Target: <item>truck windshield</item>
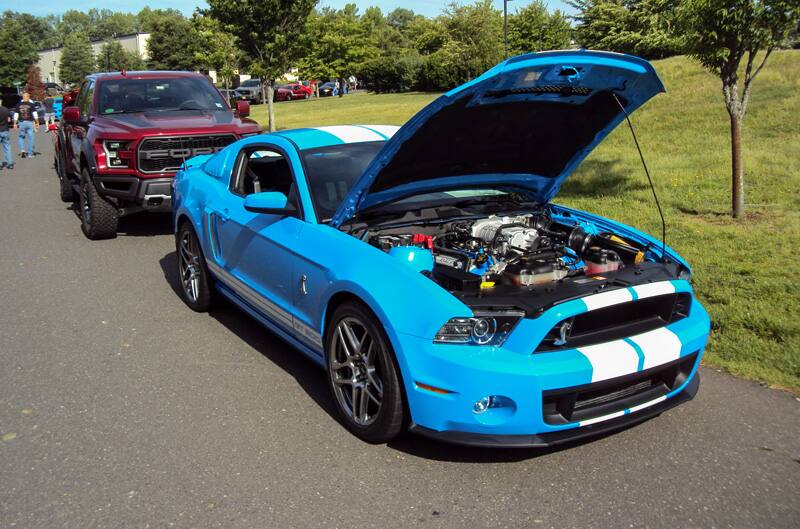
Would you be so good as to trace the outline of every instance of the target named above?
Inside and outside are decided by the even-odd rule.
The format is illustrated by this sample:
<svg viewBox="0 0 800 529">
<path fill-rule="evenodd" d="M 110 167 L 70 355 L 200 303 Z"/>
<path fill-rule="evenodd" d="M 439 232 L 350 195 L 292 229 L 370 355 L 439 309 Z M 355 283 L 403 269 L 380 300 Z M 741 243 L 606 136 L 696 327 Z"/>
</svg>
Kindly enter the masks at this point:
<svg viewBox="0 0 800 529">
<path fill-rule="evenodd" d="M 178 111 L 191 110 L 222 111 L 229 109 L 218 91 L 208 82 L 202 79 L 189 77 L 176 77 L 174 78 L 140 79 L 120 79 L 100 81 L 99 86 L 98 110 L 100 114 L 108 114 L 138 112 Z"/>
</svg>

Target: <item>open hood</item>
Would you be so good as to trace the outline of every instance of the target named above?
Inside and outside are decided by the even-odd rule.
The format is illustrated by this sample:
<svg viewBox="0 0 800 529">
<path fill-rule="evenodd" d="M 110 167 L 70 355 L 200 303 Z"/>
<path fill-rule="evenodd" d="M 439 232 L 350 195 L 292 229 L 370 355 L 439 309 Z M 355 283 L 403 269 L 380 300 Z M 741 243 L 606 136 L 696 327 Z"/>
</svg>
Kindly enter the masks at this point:
<svg viewBox="0 0 800 529">
<path fill-rule="evenodd" d="M 364 209 L 416 194 L 480 186 L 515 188 L 525 192 L 534 200 L 544 204 L 555 196 L 564 181 L 580 163 L 625 117 L 620 105 L 630 114 L 664 88 L 651 63 L 637 57 L 616 53 L 579 50 L 534 53 L 508 59 L 477 78 L 446 93 L 424 108 L 402 127 L 385 145 L 352 188 L 331 221 L 331 225 L 338 226 Z"/>
</svg>

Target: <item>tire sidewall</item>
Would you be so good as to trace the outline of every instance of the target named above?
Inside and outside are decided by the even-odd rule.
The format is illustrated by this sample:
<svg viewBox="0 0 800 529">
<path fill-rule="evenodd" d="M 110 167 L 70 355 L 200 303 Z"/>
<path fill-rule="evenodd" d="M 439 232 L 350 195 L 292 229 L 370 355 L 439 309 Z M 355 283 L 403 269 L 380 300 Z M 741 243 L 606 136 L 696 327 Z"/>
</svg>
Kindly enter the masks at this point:
<svg viewBox="0 0 800 529">
<path fill-rule="evenodd" d="M 193 310 L 197 312 L 204 312 L 208 311 L 212 304 L 213 298 L 213 281 L 210 276 L 201 245 L 194 228 L 190 222 L 184 221 L 180 226 L 175 236 L 176 258 L 176 272 L 177 272 L 181 297 L 186 304 Z M 180 243 L 186 233 L 193 238 L 198 251 L 200 275 L 198 283 L 198 291 L 197 300 L 191 300 L 186 293 L 183 284 L 180 265 L 181 260 L 180 253 Z"/>
<path fill-rule="evenodd" d="M 337 308 L 331 318 L 325 337 L 325 365 L 329 388 L 340 422 L 350 431 L 362 440 L 372 443 L 385 443 L 398 435 L 404 428 L 408 421 L 405 391 L 393 348 L 383 327 L 371 311 L 364 305 L 353 302 L 346 302 Z M 383 398 L 378 417 L 372 424 L 365 426 L 357 424 L 342 407 L 335 392 L 331 367 L 331 354 L 335 330 L 340 321 L 346 317 L 357 318 L 372 336 L 381 342 L 381 369 L 383 376 Z"/>
</svg>

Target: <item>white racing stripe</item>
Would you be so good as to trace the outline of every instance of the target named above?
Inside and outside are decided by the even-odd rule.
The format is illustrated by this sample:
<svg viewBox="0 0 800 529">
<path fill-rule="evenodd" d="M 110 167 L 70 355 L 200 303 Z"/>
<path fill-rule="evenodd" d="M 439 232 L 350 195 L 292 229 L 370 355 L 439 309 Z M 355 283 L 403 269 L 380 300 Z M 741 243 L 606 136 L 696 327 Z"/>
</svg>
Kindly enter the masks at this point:
<svg viewBox="0 0 800 529">
<path fill-rule="evenodd" d="M 655 399 L 633 407 L 629 408 L 628 412 L 633 413 L 642 409 L 644 409 L 664 401 L 668 398 L 664 395 Z"/>
<path fill-rule="evenodd" d="M 618 340 L 610 342 L 578 348 L 577 350 L 587 358 L 593 367 L 591 382 L 596 382 L 637 372 L 639 356 L 633 346 L 622 340 Z"/>
<path fill-rule="evenodd" d="M 610 291 L 581 298 L 587 306 L 587 310 L 590 311 L 608 306 L 627 302 L 633 300 L 633 297 L 630 291 L 626 288 Z"/>
<path fill-rule="evenodd" d="M 608 420 L 622 416 L 626 413 L 623 410 L 606 415 L 578 422 L 579 426 L 585 426 L 596 423 Z"/>
<path fill-rule="evenodd" d="M 669 281 L 664 281 L 660 282 L 652 283 L 635 286 L 633 288 L 639 299 L 641 299 L 661 295 L 675 293 L 675 286 Z"/>
<path fill-rule="evenodd" d="M 367 128 L 375 131 L 382 134 L 388 138 L 390 138 L 398 131 L 400 127 L 392 125 L 362 125 Z"/>
<path fill-rule="evenodd" d="M 675 333 L 667 328 L 664 327 L 628 338 L 641 349 L 644 356 L 643 370 L 660 365 L 679 358 L 682 345 L 680 339 Z"/>
<path fill-rule="evenodd" d="M 341 140 L 346 143 L 380 141 L 384 141 L 384 137 L 380 134 L 372 130 L 359 126 L 344 125 L 340 126 L 331 126 L 317 127 L 316 130 L 324 131 L 337 137 Z"/>
</svg>

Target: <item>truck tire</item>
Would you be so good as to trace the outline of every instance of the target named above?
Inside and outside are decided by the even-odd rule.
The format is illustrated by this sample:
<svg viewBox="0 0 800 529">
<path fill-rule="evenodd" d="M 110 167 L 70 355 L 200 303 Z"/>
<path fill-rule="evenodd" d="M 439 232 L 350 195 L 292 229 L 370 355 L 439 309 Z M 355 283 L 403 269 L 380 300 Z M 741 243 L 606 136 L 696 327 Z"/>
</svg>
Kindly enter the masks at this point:
<svg viewBox="0 0 800 529">
<path fill-rule="evenodd" d="M 72 183 L 65 173 L 60 155 L 57 153 L 54 158 L 54 164 L 58 179 L 59 179 L 60 197 L 61 200 L 66 203 L 72 203 L 76 201 L 76 195 Z"/>
<path fill-rule="evenodd" d="M 82 230 L 86 237 L 92 240 L 114 238 L 117 232 L 119 217 L 117 208 L 100 195 L 86 168 L 81 172 L 81 191 L 79 199 L 80 212 L 82 224 Z"/>
</svg>

